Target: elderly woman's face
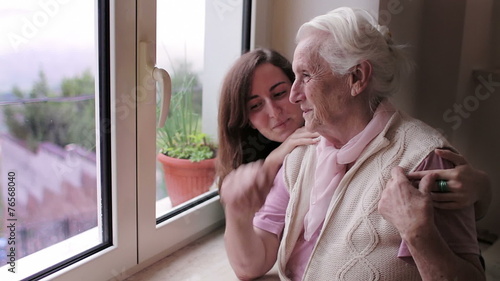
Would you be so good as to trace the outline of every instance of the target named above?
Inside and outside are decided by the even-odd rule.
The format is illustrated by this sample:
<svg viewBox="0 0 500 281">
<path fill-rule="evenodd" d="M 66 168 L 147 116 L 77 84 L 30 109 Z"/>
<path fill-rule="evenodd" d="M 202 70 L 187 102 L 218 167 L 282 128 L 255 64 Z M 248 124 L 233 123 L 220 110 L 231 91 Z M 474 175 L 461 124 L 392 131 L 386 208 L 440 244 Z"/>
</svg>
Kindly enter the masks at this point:
<svg viewBox="0 0 500 281">
<path fill-rule="evenodd" d="M 249 114 L 249 120 L 251 125 L 267 138 L 274 141 L 281 142 L 285 141 L 294 131 L 303 125 L 304 121 L 302 117 L 302 112 L 299 105 L 293 104 L 289 101 L 291 82 L 281 69 L 269 63 L 265 63 L 257 67 L 254 72 L 251 88 L 247 101 L 247 106 Z"/>
<path fill-rule="evenodd" d="M 334 74 L 326 61 L 317 54 L 307 40 L 299 42 L 294 54 L 293 65 L 293 70 L 296 76 L 296 80 L 293 84 L 290 99 L 291 102 L 299 104 L 302 110 L 306 128 L 310 131 L 315 131 L 323 135 L 327 132 L 338 130 L 338 126 L 344 122 L 350 113 L 349 103 L 350 97 L 350 90 L 347 75 L 341 76 Z"/>
</svg>

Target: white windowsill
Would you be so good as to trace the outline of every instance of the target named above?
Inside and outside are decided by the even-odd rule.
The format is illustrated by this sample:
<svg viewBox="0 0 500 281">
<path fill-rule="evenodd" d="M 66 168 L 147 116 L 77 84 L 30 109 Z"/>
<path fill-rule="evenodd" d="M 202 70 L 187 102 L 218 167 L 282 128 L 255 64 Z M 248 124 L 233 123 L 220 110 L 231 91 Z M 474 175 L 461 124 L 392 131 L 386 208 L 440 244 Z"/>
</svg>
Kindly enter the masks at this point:
<svg viewBox="0 0 500 281">
<path fill-rule="evenodd" d="M 229 263 L 225 250 L 223 238 L 224 231 L 224 227 L 219 227 L 216 230 L 197 240 L 176 252 L 162 259 L 150 266 L 129 277 L 127 281 L 138 280 L 147 280 L 151 281 L 170 280 L 214 280 L 229 281 L 238 280 L 233 271 Z M 269 273 L 256 280 L 280 280 L 275 266 Z"/>
</svg>

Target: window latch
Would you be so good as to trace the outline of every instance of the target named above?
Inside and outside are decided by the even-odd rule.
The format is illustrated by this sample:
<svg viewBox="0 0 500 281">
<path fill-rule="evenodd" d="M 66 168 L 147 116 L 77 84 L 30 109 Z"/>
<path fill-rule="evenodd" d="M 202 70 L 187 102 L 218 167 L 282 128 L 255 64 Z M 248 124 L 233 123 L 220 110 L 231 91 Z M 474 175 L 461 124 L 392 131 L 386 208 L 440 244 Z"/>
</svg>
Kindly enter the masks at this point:
<svg viewBox="0 0 500 281">
<path fill-rule="evenodd" d="M 150 48 L 152 43 L 141 41 L 139 44 L 140 59 L 142 60 L 141 64 L 143 64 L 145 68 L 146 73 L 145 74 L 148 80 L 152 77 L 154 81 L 159 83 L 160 87 L 159 88 L 160 109 L 160 113 L 159 118 L 157 122 L 157 127 L 160 128 L 164 126 L 168 116 L 170 104 L 172 88 L 171 78 L 168 72 L 161 68 L 155 66 L 155 58 L 150 56 Z"/>
</svg>

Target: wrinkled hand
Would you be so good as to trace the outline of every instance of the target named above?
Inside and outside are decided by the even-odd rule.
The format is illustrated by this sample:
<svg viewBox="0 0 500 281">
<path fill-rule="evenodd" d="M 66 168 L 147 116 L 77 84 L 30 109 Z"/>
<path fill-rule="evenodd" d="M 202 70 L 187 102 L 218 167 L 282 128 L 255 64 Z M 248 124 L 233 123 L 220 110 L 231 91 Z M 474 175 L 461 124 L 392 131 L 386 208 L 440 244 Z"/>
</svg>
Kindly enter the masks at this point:
<svg viewBox="0 0 500 281">
<path fill-rule="evenodd" d="M 244 213 L 251 217 L 263 205 L 273 183 L 274 177 L 265 171 L 262 160 L 242 165 L 227 175 L 222 184 L 222 187 L 220 191 L 221 202 L 224 207 Z"/>
<path fill-rule="evenodd" d="M 386 187 L 383 191 L 379 202 L 378 209 L 379 213 L 396 228 L 397 228 L 403 238 L 407 235 L 411 235 L 419 231 L 420 228 L 427 227 L 433 220 L 433 207 L 429 187 L 431 186 L 430 182 L 434 182 L 436 180 L 434 175 L 427 175 L 422 178 L 418 189 L 413 186 L 404 173 L 402 167 L 394 167 L 391 171 L 392 178 L 387 182 Z"/>
<path fill-rule="evenodd" d="M 431 194 L 435 207 L 443 209 L 460 209 L 472 205 L 483 197 L 486 201 L 490 200 L 483 195 L 490 193 L 491 185 L 488 175 L 482 171 L 475 169 L 469 165 L 463 156 L 446 149 L 436 149 L 435 153 L 439 156 L 452 162 L 456 167 L 452 169 L 432 170 L 413 172 L 408 174 L 409 179 L 414 180 L 419 180 L 426 176 L 431 176 L 437 179 L 447 180 L 447 184 L 450 192 L 446 193 L 438 193 L 434 192 Z M 433 191 L 439 190 L 435 182 L 429 182 L 429 188 Z"/>
</svg>

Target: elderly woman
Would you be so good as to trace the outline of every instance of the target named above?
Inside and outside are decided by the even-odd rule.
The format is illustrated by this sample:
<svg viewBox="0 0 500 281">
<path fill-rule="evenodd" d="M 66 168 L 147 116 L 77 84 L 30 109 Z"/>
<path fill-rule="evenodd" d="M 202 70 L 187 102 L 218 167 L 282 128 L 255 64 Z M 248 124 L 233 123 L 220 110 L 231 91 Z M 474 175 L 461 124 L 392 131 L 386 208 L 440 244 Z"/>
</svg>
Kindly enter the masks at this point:
<svg viewBox="0 0 500 281">
<path fill-rule="evenodd" d="M 249 279 L 264 275 L 277 261 L 281 279 L 287 280 L 416 280 L 438 278 L 452 280 L 484 280 L 475 233 L 474 210 L 472 206 L 452 211 L 432 208 L 431 189 L 437 177 L 431 173 L 422 178 L 417 189 L 404 174 L 409 172 L 452 167 L 452 163 L 440 158 L 434 149 L 451 147 L 439 133 L 422 123 L 393 108 L 388 99 L 391 94 L 398 91 L 402 74 L 408 64 L 399 47 L 393 44 L 386 28 L 378 26 L 373 18 L 364 10 L 341 8 L 316 18 L 302 26 L 298 33 L 293 68 L 296 77 L 291 90 L 290 101 L 300 106 L 307 130 L 321 134 L 319 143 L 294 149 L 287 157 L 272 185 L 260 162 L 249 164 L 225 180 L 223 186 L 238 186 L 242 188 L 222 188 L 222 197 L 226 212 L 226 248 L 232 266 L 239 278 Z M 240 181 L 243 177 L 253 181 Z"/>
<path fill-rule="evenodd" d="M 259 48 L 244 54 L 237 59 L 227 74 L 222 87 L 219 105 L 219 148 L 217 160 L 218 185 L 221 187 L 226 176 L 244 164 L 260 160 L 266 159 L 266 172 L 268 176 L 274 178 L 285 156 L 296 146 L 317 143 L 318 133 L 309 133 L 303 128 L 304 122 L 300 105 L 290 103 L 289 98 L 291 86 L 295 78 L 291 63 L 279 53 L 271 49 Z M 453 169 L 415 172 L 407 175 L 413 180 L 419 180 L 428 173 L 438 174 L 439 178 L 447 180 L 450 193 L 433 193 L 434 203 L 436 207 L 447 209 L 458 209 L 471 205 L 475 206 L 477 219 L 485 215 L 491 199 L 491 188 L 488 177 L 485 173 L 470 166 L 462 156 L 451 151 L 437 149 L 436 154 L 452 162 L 457 166 Z"/>
</svg>

